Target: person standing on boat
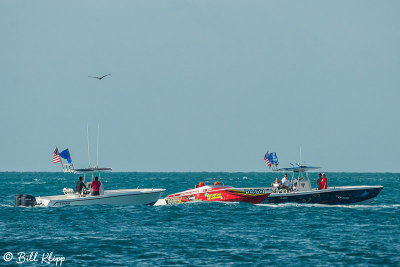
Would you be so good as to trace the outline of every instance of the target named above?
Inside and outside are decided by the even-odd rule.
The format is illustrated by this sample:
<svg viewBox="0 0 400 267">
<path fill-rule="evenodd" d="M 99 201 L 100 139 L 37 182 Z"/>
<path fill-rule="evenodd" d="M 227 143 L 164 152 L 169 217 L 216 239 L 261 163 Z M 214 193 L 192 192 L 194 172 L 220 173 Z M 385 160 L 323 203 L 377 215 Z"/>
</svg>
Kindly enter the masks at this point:
<svg viewBox="0 0 400 267">
<path fill-rule="evenodd" d="M 320 188 L 321 186 L 322 179 L 322 175 L 320 172 L 318 175 L 319 177 L 316 183 L 317 183 L 318 189 L 322 189 Z"/>
<path fill-rule="evenodd" d="M 285 173 L 284 177 L 281 182 L 282 182 L 282 186 L 280 186 L 284 189 L 289 190 L 289 189 L 291 185 L 291 184 L 288 178 L 287 179 L 287 174 Z"/>
<path fill-rule="evenodd" d="M 327 189 L 327 179 L 325 173 L 323 173 L 322 176 L 323 176 L 319 189 Z"/>
<path fill-rule="evenodd" d="M 83 181 L 83 177 L 81 176 L 80 175 L 79 180 L 76 185 L 76 193 L 77 193 L 81 194 L 84 187 L 87 191 L 88 189 L 84 183 Z"/>
<path fill-rule="evenodd" d="M 100 190 L 101 182 L 99 181 L 97 176 L 96 176 L 94 181 L 91 184 L 93 191 L 92 190 L 92 195 L 95 196 L 100 195 L 100 191 L 99 193 Z"/>
</svg>

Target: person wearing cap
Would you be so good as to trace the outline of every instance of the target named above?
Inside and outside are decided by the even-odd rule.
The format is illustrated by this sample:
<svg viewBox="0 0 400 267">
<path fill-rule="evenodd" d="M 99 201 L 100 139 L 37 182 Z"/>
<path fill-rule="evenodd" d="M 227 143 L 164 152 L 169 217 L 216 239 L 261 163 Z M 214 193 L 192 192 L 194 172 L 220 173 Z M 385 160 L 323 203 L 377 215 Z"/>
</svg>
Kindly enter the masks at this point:
<svg viewBox="0 0 400 267">
<path fill-rule="evenodd" d="M 220 185 L 219 184 L 219 182 L 217 180 L 214 184 L 214 186 Z"/>
<path fill-rule="evenodd" d="M 319 190 L 320 188 L 320 187 L 322 179 L 322 175 L 320 172 L 318 175 L 319 177 L 316 183 L 318 187 Z"/>
<path fill-rule="evenodd" d="M 319 189 L 327 189 L 327 179 L 325 173 L 322 174 L 322 179 Z"/>
</svg>

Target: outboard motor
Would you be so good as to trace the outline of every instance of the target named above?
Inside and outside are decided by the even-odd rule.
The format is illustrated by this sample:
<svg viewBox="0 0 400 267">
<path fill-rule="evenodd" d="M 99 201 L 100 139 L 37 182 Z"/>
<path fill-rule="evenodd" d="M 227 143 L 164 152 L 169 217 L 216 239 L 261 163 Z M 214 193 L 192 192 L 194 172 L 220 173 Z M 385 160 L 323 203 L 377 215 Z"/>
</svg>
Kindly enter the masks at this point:
<svg viewBox="0 0 400 267">
<path fill-rule="evenodd" d="M 34 196 L 30 195 L 23 195 L 19 194 L 15 196 L 15 206 L 33 207 L 34 206 L 38 203 L 36 203 L 36 198 Z"/>
</svg>

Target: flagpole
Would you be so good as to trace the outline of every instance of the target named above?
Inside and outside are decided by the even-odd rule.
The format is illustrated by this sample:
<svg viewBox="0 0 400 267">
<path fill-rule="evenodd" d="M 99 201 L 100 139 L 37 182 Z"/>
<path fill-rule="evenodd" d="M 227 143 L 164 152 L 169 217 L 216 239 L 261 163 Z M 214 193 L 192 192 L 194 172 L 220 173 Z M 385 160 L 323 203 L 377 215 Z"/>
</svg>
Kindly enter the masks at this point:
<svg viewBox="0 0 400 267">
<path fill-rule="evenodd" d="M 265 165 L 265 177 L 267 181 L 267 165 Z M 266 163 L 265 162 L 265 164 L 266 164 Z"/>
<path fill-rule="evenodd" d="M 69 156 L 71 161 L 70 167 L 71 165 L 73 170 L 74 168 L 72 161 L 71 155 L 69 149 L 70 148 L 66 148 L 68 149 Z"/>
<path fill-rule="evenodd" d="M 60 158 L 60 164 L 61 162 L 63 173 L 64 171 L 64 165 L 63 165 L 61 157 Z"/>
<path fill-rule="evenodd" d="M 267 181 L 267 170 L 268 172 L 267 166 L 267 164 L 264 159 L 265 165 L 266 163 L 265 168 L 265 177 Z M 268 149 L 265 155 L 266 157 L 269 153 L 269 150 Z"/>
<path fill-rule="evenodd" d="M 56 148 L 57 154 L 60 158 L 60 163 L 62 167 L 63 173 L 64 171 L 64 165 L 63 165 L 61 157 L 59 155 L 59 151 L 57 146 Z"/>
</svg>

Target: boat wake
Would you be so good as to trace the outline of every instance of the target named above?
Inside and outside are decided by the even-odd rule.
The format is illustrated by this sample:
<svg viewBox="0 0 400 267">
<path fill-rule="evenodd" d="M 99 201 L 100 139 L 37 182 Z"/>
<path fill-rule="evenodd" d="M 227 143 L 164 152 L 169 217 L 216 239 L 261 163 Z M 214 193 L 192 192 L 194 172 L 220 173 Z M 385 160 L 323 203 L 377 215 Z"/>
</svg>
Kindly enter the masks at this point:
<svg viewBox="0 0 400 267">
<path fill-rule="evenodd" d="M 34 178 L 35 179 L 31 179 L 23 181 L 12 181 L 7 184 L 16 185 L 26 185 L 43 184 L 47 184 L 50 182 L 46 180 L 48 179 Z M 63 178 L 59 178 L 55 177 L 55 178 L 51 180 L 52 182 L 57 181 L 65 181 L 65 179 Z"/>
<path fill-rule="evenodd" d="M 280 204 L 256 204 L 256 206 L 269 207 L 274 208 L 278 208 L 299 207 L 313 207 L 332 208 L 336 208 L 357 209 L 388 209 L 399 208 L 400 204 L 394 204 L 390 205 L 384 204 L 377 205 L 369 204 L 356 204 L 338 205 L 316 204 L 310 204 L 290 203 L 284 203 Z"/>
<path fill-rule="evenodd" d="M 46 182 L 37 180 L 30 182 L 20 182 L 16 184 L 23 185 L 38 184 L 46 184 Z"/>
<path fill-rule="evenodd" d="M 183 206 L 185 206 L 188 204 L 193 205 L 197 205 L 199 204 L 204 205 L 208 204 L 209 205 L 215 205 L 219 204 L 228 205 L 237 205 L 241 203 L 239 202 L 221 201 L 210 202 L 204 201 L 196 201 L 194 202 L 176 203 L 173 205 L 187 204 Z M 166 200 L 164 199 L 160 199 L 153 205 L 156 206 L 164 206 L 166 205 L 171 206 L 171 204 L 167 204 Z"/>
<path fill-rule="evenodd" d="M 153 205 L 156 206 L 163 206 L 168 204 L 166 202 L 165 199 L 160 199 Z"/>
<path fill-rule="evenodd" d="M 13 209 L 14 205 L 2 204 L 1 204 L 0 203 L 0 207 L 12 207 Z"/>
</svg>

